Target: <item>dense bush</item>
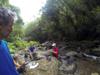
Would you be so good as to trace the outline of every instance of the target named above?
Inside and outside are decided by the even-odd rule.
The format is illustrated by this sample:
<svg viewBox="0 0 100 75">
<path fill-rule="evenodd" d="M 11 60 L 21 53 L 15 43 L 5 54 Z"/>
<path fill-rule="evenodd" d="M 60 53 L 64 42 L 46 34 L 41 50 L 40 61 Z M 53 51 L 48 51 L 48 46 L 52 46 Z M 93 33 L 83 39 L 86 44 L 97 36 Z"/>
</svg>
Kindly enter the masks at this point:
<svg viewBox="0 0 100 75">
<path fill-rule="evenodd" d="M 29 41 L 31 42 L 20 40 L 16 40 L 16 41 L 12 43 L 8 43 L 9 49 L 10 47 L 10 51 L 12 54 L 16 52 L 17 51 L 22 50 L 26 48 L 27 48 L 32 45 L 37 45 L 35 46 L 39 45 L 39 42 L 33 41 Z"/>
</svg>

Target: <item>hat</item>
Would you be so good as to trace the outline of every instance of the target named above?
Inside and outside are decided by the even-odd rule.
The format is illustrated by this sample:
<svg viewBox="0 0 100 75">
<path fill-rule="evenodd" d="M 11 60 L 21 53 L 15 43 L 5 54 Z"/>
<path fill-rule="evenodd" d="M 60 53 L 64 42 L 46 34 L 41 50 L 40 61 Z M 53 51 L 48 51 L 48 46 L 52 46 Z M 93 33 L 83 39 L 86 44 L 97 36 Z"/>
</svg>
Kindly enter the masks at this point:
<svg viewBox="0 0 100 75">
<path fill-rule="evenodd" d="M 53 43 L 52 46 L 56 46 L 56 43 Z"/>
</svg>

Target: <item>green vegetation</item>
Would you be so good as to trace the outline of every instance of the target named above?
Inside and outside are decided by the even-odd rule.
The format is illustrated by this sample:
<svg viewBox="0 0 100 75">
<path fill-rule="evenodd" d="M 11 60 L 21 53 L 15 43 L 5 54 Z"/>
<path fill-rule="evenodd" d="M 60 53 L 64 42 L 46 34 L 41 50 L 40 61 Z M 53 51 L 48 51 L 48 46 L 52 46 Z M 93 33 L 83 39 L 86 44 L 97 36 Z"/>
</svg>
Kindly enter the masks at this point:
<svg viewBox="0 0 100 75">
<path fill-rule="evenodd" d="M 47 0 L 47 2 L 45 6 L 46 7 L 43 7 L 42 11 L 43 13 L 39 20 L 38 25 L 37 27 L 34 27 L 34 23 L 33 25 L 31 23 L 31 27 L 33 26 L 34 28 L 29 30 L 31 31 L 29 33 L 25 33 L 29 36 L 31 36 L 41 41 L 47 40 L 51 39 L 49 40 L 100 40 L 100 21 L 99 23 L 100 17 L 100 1 L 98 0 Z M 33 35 L 30 33 L 34 33 Z M 28 26 L 30 26 L 29 24 Z"/>
<path fill-rule="evenodd" d="M 26 41 L 20 40 L 16 40 L 16 41 L 12 43 L 8 43 L 8 45 L 10 49 L 11 54 L 15 53 L 17 51 L 24 50 L 30 46 L 33 45 L 37 46 L 38 44 L 39 46 L 39 42 L 33 41 L 28 42 Z"/>
</svg>

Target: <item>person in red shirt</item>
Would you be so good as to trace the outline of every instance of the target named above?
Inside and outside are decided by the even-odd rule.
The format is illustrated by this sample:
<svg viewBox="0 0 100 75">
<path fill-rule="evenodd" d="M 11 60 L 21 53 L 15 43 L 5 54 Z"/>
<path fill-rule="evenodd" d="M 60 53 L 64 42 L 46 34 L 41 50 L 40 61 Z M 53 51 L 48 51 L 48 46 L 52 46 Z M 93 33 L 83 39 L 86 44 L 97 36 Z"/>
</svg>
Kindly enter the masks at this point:
<svg viewBox="0 0 100 75">
<path fill-rule="evenodd" d="M 56 43 L 54 43 L 52 44 L 53 48 L 53 56 L 57 58 L 58 60 L 58 46 L 57 48 Z"/>
</svg>

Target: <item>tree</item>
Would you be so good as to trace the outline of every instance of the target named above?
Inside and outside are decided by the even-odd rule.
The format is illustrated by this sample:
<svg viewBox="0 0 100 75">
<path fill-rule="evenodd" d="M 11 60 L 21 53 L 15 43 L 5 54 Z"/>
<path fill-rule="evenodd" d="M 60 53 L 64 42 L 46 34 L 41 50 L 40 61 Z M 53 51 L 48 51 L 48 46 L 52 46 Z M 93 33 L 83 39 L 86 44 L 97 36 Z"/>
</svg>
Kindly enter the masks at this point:
<svg viewBox="0 0 100 75">
<path fill-rule="evenodd" d="M 56 39 L 61 40 L 65 39 L 68 40 L 91 40 L 98 39 L 100 38 L 99 34 L 100 36 L 100 20 L 99 22 L 100 18 L 100 1 L 98 0 L 47 0 L 47 3 L 46 4 L 42 9 L 43 14 L 42 15 L 37 27 L 32 30 L 35 30 L 28 33 L 34 33 L 38 34 L 37 37 L 44 38 L 46 40 L 53 39 L 58 40 Z M 44 36 L 45 35 L 47 36 Z"/>
<path fill-rule="evenodd" d="M 1 7 L 5 7 L 9 6 L 9 0 L 0 0 L 0 5 Z"/>
</svg>

